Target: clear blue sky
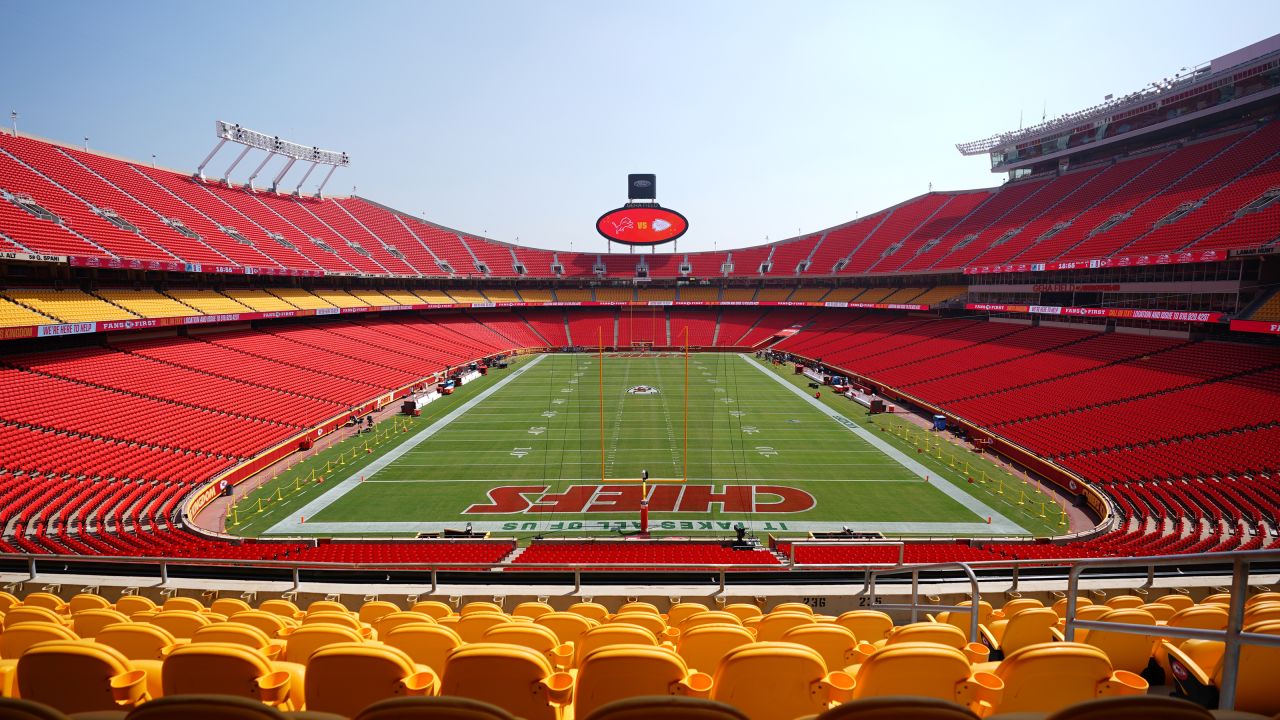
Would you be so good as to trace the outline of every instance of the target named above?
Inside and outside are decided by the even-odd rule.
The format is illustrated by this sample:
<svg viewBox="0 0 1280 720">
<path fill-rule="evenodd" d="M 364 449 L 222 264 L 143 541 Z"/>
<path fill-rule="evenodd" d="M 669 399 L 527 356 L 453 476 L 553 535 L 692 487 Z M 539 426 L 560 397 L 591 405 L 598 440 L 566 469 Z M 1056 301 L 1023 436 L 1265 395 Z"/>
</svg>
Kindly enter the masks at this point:
<svg viewBox="0 0 1280 720">
<path fill-rule="evenodd" d="M 828 227 L 927 191 L 995 185 L 984 158 L 961 158 L 953 145 L 1036 121 L 1046 106 L 1049 116 L 1080 109 L 1280 31 L 1280 2 L 1213 2 L 824 2 L 686 1 L 482 2 L 72 2 L 0 0 L 0 40 L 7 67 L 0 85 L 0 111 L 18 110 L 20 130 L 69 142 L 89 136 L 91 148 L 191 171 L 213 144 L 213 120 L 224 119 L 302 143 L 349 152 L 353 166 L 337 173 L 328 191 L 359 194 L 466 231 L 535 246 L 599 250 L 605 245 L 592 228 L 597 215 L 624 202 L 626 172 L 658 172 L 660 201 L 687 214 L 692 224 L 680 250 L 749 245 Z M 212 168 L 219 176 L 234 155 L 225 149 Z M 257 163 L 245 161 L 236 173 L 242 181 Z"/>
</svg>

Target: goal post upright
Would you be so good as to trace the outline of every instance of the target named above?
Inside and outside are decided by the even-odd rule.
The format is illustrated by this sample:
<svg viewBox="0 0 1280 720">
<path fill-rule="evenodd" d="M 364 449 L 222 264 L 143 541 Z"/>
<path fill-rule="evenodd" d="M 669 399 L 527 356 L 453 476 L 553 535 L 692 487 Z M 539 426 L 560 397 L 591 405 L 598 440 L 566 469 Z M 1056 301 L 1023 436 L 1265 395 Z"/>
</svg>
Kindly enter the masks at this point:
<svg viewBox="0 0 1280 720">
<path fill-rule="evenodd" d="M 599 353 L 598 357 L 599 373 L 599 407 L 600 453 L 601 484 L 605 484 L 606 478 L 605 432 L 604 417 L 604 357 L 603 328 L 598 326 L 598 337 Z"/>
<path fill-rule="evenodd" d="M 689 328 L 687 323 L 684 329 L 685 342 L 684 353 L 684 392 L 683 415 L 683 441 L 682 464 L 682 482 L 687 482 L 688 452 L 688 416 L 689 394 Z"/>
</svg>

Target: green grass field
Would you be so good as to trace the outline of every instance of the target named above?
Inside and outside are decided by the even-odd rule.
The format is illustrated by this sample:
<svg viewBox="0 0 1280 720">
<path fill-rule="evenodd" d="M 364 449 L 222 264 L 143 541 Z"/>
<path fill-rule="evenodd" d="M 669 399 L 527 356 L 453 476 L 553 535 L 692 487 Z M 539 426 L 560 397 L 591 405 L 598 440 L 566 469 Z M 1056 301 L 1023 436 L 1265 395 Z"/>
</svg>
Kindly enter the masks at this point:
<svg viewBox="0 0 1280 720">
<path fill-rule="evenodd" d="M 638 480 L 646 469 L 651 531 L 655 536 L 730 535 L 733 522 L 743 521 L 758 533 L 784 535 L 848 527 L 896 536 L 1055 534 L 1060 514 L 1051 502 L 1041 519 L 1041 497 L 980 457 L 947 444 L 893 416 L 868 416 L 863 407 L 841 396 L 812 400 L 806 379 L 748 356 L 709 352 L 688 359 L 686 456 L 686 360 L 678 356 L 606 356 L 603 361 L 592 355 L 527 356 L 426 406 L 422 417 L 381 423 L 378 432 L 339 444 L 298 465 L 242 501 L 228 518 L 228 531 L 245 535 L 406 535 L 472 524 L 478 530 L 521 536 L 556 532 L 580 535 L 636 531 L 642 490 Z M 640 385 L 657 389 L 652 395 L 631 392 Z"/>
</svg>

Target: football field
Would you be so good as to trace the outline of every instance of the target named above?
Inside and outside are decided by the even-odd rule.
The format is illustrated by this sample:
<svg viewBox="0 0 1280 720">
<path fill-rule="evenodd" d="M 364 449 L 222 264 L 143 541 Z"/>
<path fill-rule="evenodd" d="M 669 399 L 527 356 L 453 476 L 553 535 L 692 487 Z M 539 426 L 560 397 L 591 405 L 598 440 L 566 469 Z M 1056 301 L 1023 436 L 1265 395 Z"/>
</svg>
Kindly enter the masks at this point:
<svg viewBox="0 0 1280 720">
<path fill-rule="evenodd" d="M 630 533 L 637 530 L 641 502 L 646 499 L 654 536 L 731 535 L 733 523 L 744 522 L 756 533 L 784 535 L 846 528 L 902 536 L 1053 534 L 1058 518 L 1054 504 L 1044 519 L 1027 509 L 1039 507 L 1034 487 L 1023 486 L 980 457 L 945 443 L 895 417 L 869 416 L 863 407 L 843 397 L 813 398 L 803 379 L 748 354 L 709 353 L 612 355 L 556 354 L 524 357 L 426 406 L 421 418 L 384 423 L 371 440 L 351 439 L 292 469 L 257 492 L 267 503 L 241 500 L 227 531 L 247 535 L 406 535 L 465 527 L 507 535 Z"/>
</svg>

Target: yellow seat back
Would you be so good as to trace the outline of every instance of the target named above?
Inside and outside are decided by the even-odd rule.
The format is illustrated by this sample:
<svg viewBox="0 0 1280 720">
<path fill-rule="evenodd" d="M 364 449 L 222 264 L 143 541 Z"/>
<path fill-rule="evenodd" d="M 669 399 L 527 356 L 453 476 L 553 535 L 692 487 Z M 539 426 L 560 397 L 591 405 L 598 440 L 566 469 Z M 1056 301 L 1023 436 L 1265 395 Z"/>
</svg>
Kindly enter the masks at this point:
<svg viewBox="0 0 1280 720">
<path fill-rule="evenodd" d="M 362 642 L 363 638 L 359 632 L 348 627 L 323 623 L 301 626 L 288 632 L 285 636 L 286 644 L 283 660 L 305 665 L 312 654 L 328 645 L 341 643 Z"/>
<path fill-rule="evenodd" d="M 1146 601 L 1139 596 L 1126 594 L 1111 597 L 1106 600 L 1104 604 L 1111 609 L 1129 609 L 1140 608 Z"/>
<path fill-rule="evenodd" d="M 292 619 L 301 619 L 303 614 L 296 604 L 288 600 L 277 598 L 262 601 L 257 609 Z"/>
<path fill-rule="evenodd" d="M 253 611 L 253 609 L 247 602 L 238 598 L 229 598 L 215 598 L 210 605 L 210 611 L 217 614 L 223 615 L 228 617 L 243 612 Z"/>
<path fill-rule="evenodd" d="M 1027 646 L 1007 656 L 994 672 L 1004 683 L 1004 692 L 996 711 L 1002 713 L 1025 712 L 1050 712 L 1098 697 L 1144 694 L 1149 686 L 1137 673 L 1123 671 L 1115 672 L 1106 655 L 1099 649 L 1088 645 L 1065 642 L 1051 642 Z"/>
<path fill-rule="evenodd" d="M 860 661 L 860 657 L 855 652 L 858 642 L 853 632 L 840 625 L 831 623 L 817 623 L 794 627 L 783 634 L 781 641 L 800 644 L 813 649 L 821 655 L 827 668 L 840 669 Z"/>
<path fill-rule="evenodd" d="M 1106 655 L 1115 669 L 1138 673 L 1142 672 L 1147 666 L 1152 656 L 1155 641 L 1160 633 L 1153 631 L 1149 636 L 1094 629 L 1088 632 L 1083 641 L 1087 644 L 1101 649 Z M 1155 626 L 1154 616 L 1139 608 L 1113 609 L 1100 617 L 1098 621 L 1148 625 Z"/>
<path fill-rule="evenodd" d="M 422 613 L 426 614 L 437 620 L 457 614 L 444 602 L 427 600 L 416 602 L 410 609 L 411 612 Z"/>
<path fill-rule="evenodd" d="M 1032 607 L 1018 612 L 1009 617 L 1000 641 L 1000 649 L 1006 656 L 1028 646 L 1040 643 L 1051 642 L 1055 639 L 1054 633 L 1059 619 L 1057 615 L 1052 609 L 1041 607 Z"/>
<path fill-rule="evenodd" d="M 184 610 L 199 613 L 205 612 L 207 610 L 202 602 L 193 598 L 174 595 L 166 599 L 161 607 L 161 611 Z"/>
<path fill-rule="evenodd" d="M 575 645 L 575 666 L 580 665 L 581 661 L 591 652 L 599 648 L 617 645 L 635 645 L 658 646 L 657 637 L 649 630 L 641 626 L 623 623 L 609 623 L 592 628 L 583 634 L 580 639 Z"/>
<path fill-rule="evenodd" d="M 75 713 L 129 709 L 149 699 L 146 693 L 146 673 L 133 667 L 125 656 L 109 646 L 86 641 L 62 640 L 41 643 L 29 649 L 17 663 L 17 682 L 21 697 L 48 705 L 65 713 Z"/>
<path fill-rule="evenodd" d="M 374 600 L 363 603 L 358 612 L 358 618 L 360 622 L 367 624 L 374 625 L 376 621 L 389 614 L 400 611 L 399 606 L 394 603 L 387 601 Z"/>
<path fill-rule="evenodd" d="M 52 593 L 44 592 L 33 592 L 25 596 L 22 602 L 22 606 L 33 607 L 39 607 L 49 609 L 61 614 L 67 614 L 69 611 L 67 604 L 61 597 Z"/>
<path fill-rule="evenodd" d="M 397 648 L 378 644 L 356 643 L 342 643 L 324 647 L 311 656 L 306 672 L 306 704 L 308 711 L 333 713 L 353 718 L 365 707 L 375 702 L 394 697 L 435 695 L 438 683 L 437 675 L 429 670 L 418 671 L 409 655 Z"/>
<path fill-rule="evenodd" d="M 722 658 L 734 649 L 755 642 L 755 636 L 743 626 L 729 624 L 698 625 L 680 634 L 677 651 L 684 659 L 688 667 L 713 675 Z"/>
<path fill-rule="evenodd" d="M 753 604 L 745 603 L 732 603 L 726 605 L 723 610 L 737 616 L 740 620 L 744 620 L 763 615 L 761 608 Z"/>
<path fill-rule="evenodd" d="M 108 625 L 99 630 L 95 638 L 96 642 L 113 647 L 131 660 L 160 660 L 164 658 L 168 650 L 176 645 L 177 639 L 165 629 L 148 623 L 131 622 Z"/>
<path fill-rule="evenodd" d="M 771 614 L 785 612 L 798 612 L 804 614 L 813 615 L 814 611 L 810 606 L 804 603 L 792 602 L 786 602 L 773 606 L 767 614 Z"/>
<path fill-rule="evenodd" d="M 136 613 L 146 611 L 158 609 L 154 602 L 145 596 L 133 595 L 124 595 L 119 598 L 114 605 L 115 609 L 131 617 Z"/>
<path fill-rule="evenodd" d="M 624 612 L 612 616 L 605 624 L 621 623 L 635 625 L 646 628 L 657 636 L 662 634 L 667 628 L 667 624 L 662 617 L 655 613 L 643 612 Z"/>
<path fill-rule="evenodd" d="M 815 651 L 799 644 L 780 642 L 761 642 L 735 648 L 727 653 L 721 661 L 714 675 L 712 699 L 729 704 L 747 713 L 755 720 L 787 720 L 823 712 L 833 704 L 849 699 L 853 683 L 852 678 L 840 671 L 829 673 L 821 656 Z"/>
<path fill-rule="evenodd" d="M 490 626 L 480 637 L 481 642 L 503 643 L 527 647 L 541 653 L 551 661 L 553 666 L 559 669 L 567 667 L 572 663 L 574 654 L 574 645 L 560 642 L 557 635 L 549 628 L 531 623 L 521 623 L 512 622 Z"/>
<path fill-rule="evenodd" d="M 489 612 L 474 612 L 466 615 L 462 615 L 455 619 L 449 617 L 440 623 L 453 628 L 465 642 L 476 642 L 480 640 L 488 629 L 497 625 L 511 624 L 511 618 L 505 614 Z"/>
<path fill-rule="evenodd" d="M 90 593 L 79 593 L 71 598 L 68 602 L 68 611 L 73 614 L 86 610 L 93 609 L 112 609 L 112 604 L 104 598 L 96 594 Z"/>
<path fill-rule="evenodd" d="M 94 608 L 80 611 L 72 615 L 72 627 L 78 636 L 82 638 L 92 639 L 106 626 L 117 623 L 126 623 L 130 620 L 125 614 L 115 610 L 106 608 Z"/>
<path fill-rule="evenodd" d="M 341 602 L 329 600 L 317 600 L 310 603 L 307 607 L 305 611 L 307 615 L 324 612 L 334 612 L 351 615 L 351 612 L 347 606 Z"/>
<path fill-rule="evenodd" d="M 179 639 L 190 639 L 196 631 L 211 624 L 211 620 L 202 614 L 187 610 L 164 610 L 146 619 L 148 623 L 165 629 Z"/>
<path fill-rule="evenodd" d="M 380 637 L 385 644 L 402 650 L 417 664 L 427 666 L 437 673 L 442 673 L 449 653 L 464 643 L 455 631 L 450 628 L 432 623 L 419 623 L 398 626 Z"/>
<path fill-rule="evenodd" d="M 680 623 L 672 623 L 673 626 L 678 628 L 683 633 L 697 626 L 712 624 L 724 624 L 743 625 L 743 620 L 738 615 L 725 611 L 705 611 L 686 616 Z"/>
<path fill-rule="evenodd" d="M 1247 606 L 1244 616 L 1243 625 L 1247 626 L 1261 622 L 1272 620 L 1280 620 L 1280 602 L 1263 602 Z"/>
<path fill-rule="evenodd" d="M 1017 613 L 1023 610 L 1044 607 L 1043 602 L 1034 598 L 1015 598 L 1006 602 L 1000 609 L 999 614 L 1005 618 L 1010 618 Z"/>
<path fill-rule="evenodd" d="M 567 673 L 556 673 L 547 659 L 538 652 L 523 647 L 481 642 L 462 646 L 452 651 L 446 660 L 440 694 L 481 700 L 497 706 L 527 720 L 560 720 L 572 694 L 573 680 Z"/>
<path fill-rule="evenodd" d="M 1174 608 L 1175 612 L 1180 611 L 1195 605 L 1194 601 L 1188 595 L 1174 593 L 1167 594 L 1156 599 L 1155 602 L 1162 603 Z"/>
<path fill-rule="evenodd" d="M 1066 611 L 1069 599 L 1064 597 L 1055 601 L 1052 607 L 1057 615 L 1061 618 L 1065 619 L 1066 615 Z M 1076 609 L 1078 615 L 1082 608 L 1096 604 L 1089 598 L 1081 596 L 1077 596 L 1076 601 Z"/>
<path fill-rule="evenodd" d="M 1247 644 L 1241 646 L 1236 689 L 1235 710 L 1271 716 L 1280 713 L 1280 693 L 1277 689 L 1277 670 L 1280 666 L 1280 648 Z M 1246 632 L 1280 636 L 1280 620 L 1268 620 L 1243 627 Z M 1213 673 L 1214 682 L 1219 688 L 1222 684 L 1222 667 L 1220 663 Z"/>
<path fill-rule="evenodd" d="M 348 612 L 340 612 L 324 610 L 309 612 L 302 618 L 302 626 L 317 624 L 332 624 L 350 628 L 359 631 L 365 626 L 359 621 L 357 617 Z"/>
<path fill-rule="evenodd" d="M 474 601 L 467 603 L 461 607 L 458 614 L 465 616 L 477 613 L 492 613 L 502 615 L 506 614 L 499 604 L 493 602 L 479 601 Z"/>
<path fill-rule="evenodd" d="M 856 610 L 843 613 L 836 618 L 835 623 L 852 631 L 859 642 L 868 642 L 872 643 L 886 638 L 889 632 L 894 626 L 892 619 L 884 612 L 872 610 Z"/>
<path fill-rule="evenodd" d="M 618 614 L 629 612 L 645 612 L 657 615 L 661 614 L 656 605 L 648 602 L 640 601 L 629 601 L 619 607 Z"/>
<path fill-rule="evenodd" d="M 562 642 L 577 642 L 584 633 L 591 628 L 597 626 L 599 622 L 573 612 L 551 612 L 534 619 L 534 623 L 551 629 Z"/>
<path fill-rule="evenodd" d="M 757 639 L 761 641 L 778 641 L 789 629 L 802 625 L 814 624 L 816 620 L 811 613 L 787 611 L 774 611 L 759 618 L 754 624 Z M 747 621 L 748 626 L 754 621 Z"/>
<path fill-rule="evenodd" d="M 22 605 L 10 609 L 3 617 L 3 626 L 6 630 L 19 624 L 26 623 L 46 623 L 60 625 L 67 625 L 68 621 L 66 617 L 49 608 L 35 605 L 30 606 Z"/>
<path fill-rule="evenodd" d="M 425 623 L 436 624 L 436 619 L 429 615 L 424 613 L 408 611 L 399 611 L 383 615 L 374 622 L 379 637 L 403 625 Z"/>
<path fill-rule="evenodd" d="M 943 645 L 960 650 L 964 649 L 968 641 L 965 631 L 953 625 L 937 623 L 918 622 L 901 626 L 897 626 L 891 629 L 885 641 L 885 647 L 902 643 L 914 643 L 925 642 Z"/>
<path fill-rule="evenodd" d="M 268 649 L 272 647 L 272 639 L 265 632 L 258 628 L 248 624 L 236 622 L 224 622 L 211 625 L 197 630 L 191 639 L 192 643 L 205 643 L 212 642 L 237 644 L 263 651 L 269 655 Z"/>
<path fill-rule="evenodd" d="M 519 603 L 511 612 L 511 616 L 516 617 L 526 617 L 532 619 L 555 610 L 548 603 L 533 601 Z"/>
<path fill-rule="evenodd" d="M 574 695 L 575 715 L 580 712 L 585 717 L 598 708 L 611 702 L 637 696 L 678 695 L 705 697 L 711 690 L 711 677 L 704 673 L 691 673 L 682 658 L 669 648 L 646 645 L 614 645 L 597 649 L 586 655 L 580 663 Z"/>
<path fill-rule="evenodd" d="M 289 674 L 284 671 L 274 672 L 269 661 L 262 653 L 242 645 L 225 643 L 197 643 L 176 646 L 163 661 L 162 678 L 164 696 L 188 694 L 219 694 L 253 698 L 270 705 L 288 709 Z"/>
<path fill-rule="evenodd" d="M 71 629 L 64 625 L 38 622 L 27 622 L 6 629 L 0 636 L 0 658 L 12 660 L 19 659 L 33 646 L 42 642 L 58 640 L 77 640 L 78 636 Z"/>
<path fill-rule="evenodd" d="M 674 603 L 668 610 L 667 615 L 667 624 L 672 627 L 678 627 L 681 621 L 690 616 L 699 613 L 708 611 L 707 606 L 701 603 L 689 602 Z"/>
<path fill-rule="evenodd" d="M 603 622 L 610 614 L 605 606 L 598 603 L 590 602 L 578 602 L 573 604 L 568 608 L 567 612 L 576 614 L 598 622 Z"/>
<path fill-rule="evenodd" d="M 259 610 L 246 610 L 234 614 L 228 617 L 228 621 L 252 625 L 267 633 L 271 638 L 279 638 L 286 630 L 296 627 L 296 621 L 277 614 Z"/>
</svg>

